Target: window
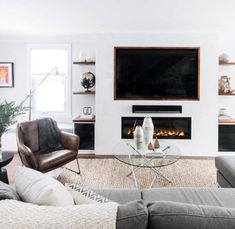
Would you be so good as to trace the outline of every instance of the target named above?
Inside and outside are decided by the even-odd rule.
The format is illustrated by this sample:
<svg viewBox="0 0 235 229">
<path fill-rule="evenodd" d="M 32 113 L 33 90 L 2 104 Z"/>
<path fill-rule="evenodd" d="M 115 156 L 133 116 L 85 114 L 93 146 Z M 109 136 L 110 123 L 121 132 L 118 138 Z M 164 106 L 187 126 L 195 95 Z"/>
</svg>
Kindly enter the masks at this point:
<svg viewBox="0 0 235 229">
<path fill-rule="evenodd" d="M 70 116 L 71 110 L 70 77 L 70 46 L 66 45 L 54 46 L 40 46 L 30 47 L 30 65 L 31 87 L 32 91 L 37 87 L 33 94 L 32 101 L 32 107 L 33 117 L 36 118 L 44 116 L 49 116 L 54 118 L 58 121 L 63 121 Z"/>
</svg>

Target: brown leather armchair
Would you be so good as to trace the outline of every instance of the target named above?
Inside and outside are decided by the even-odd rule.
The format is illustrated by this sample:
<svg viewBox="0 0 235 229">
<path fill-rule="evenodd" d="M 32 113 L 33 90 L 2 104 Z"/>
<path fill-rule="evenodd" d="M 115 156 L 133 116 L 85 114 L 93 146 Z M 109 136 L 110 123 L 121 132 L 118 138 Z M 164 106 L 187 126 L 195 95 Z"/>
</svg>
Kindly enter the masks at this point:
<svg viewBox="0 0 235 229">
<path fill-rule="evenodd" d="M 78 149 L 80 141 L 79 137 L 76 135 L 61 131 L 61 140 L 63 145 L 66 149 L 54 151 L 49 153 L 40 153 L 39 148 L 39 144 L 38 129 L 37 122 L 35 120 L 31 121 L 24 122 L 17 124 L 17 128 L 16 132 L 18 152 L 21 159 L 23 165 L 30 168 L 37 170 L 44 173 L 53 170 L 62 166 L 74 160 L 76 160 L 78 168 L 78 172 L 70 169 L 69 170 L 74 172 L 80 175 L 80 170 L 78 160 L 77 158 L 78 154 Z"/>
</svg>

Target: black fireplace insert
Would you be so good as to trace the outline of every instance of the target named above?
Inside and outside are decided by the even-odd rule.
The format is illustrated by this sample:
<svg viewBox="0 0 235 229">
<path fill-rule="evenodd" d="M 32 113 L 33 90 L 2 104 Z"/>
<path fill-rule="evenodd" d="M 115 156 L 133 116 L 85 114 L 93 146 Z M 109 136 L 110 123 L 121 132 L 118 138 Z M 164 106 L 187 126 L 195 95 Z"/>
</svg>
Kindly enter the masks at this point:
<svg viewBox="0 0 235 229">
<path fill-rule="evenodd" d="M 152 117 L 152 119 L 154 126 L 154 137 L 156 137 L 160 139 L 191 139 L 191 117 Z M 122 117 L 121 123 L 122 121 L 121 135 L 122 139 L 132 139 L 133 137 L 134 130 L 137 124 L 142 126 L 142 125 L 144 118 L 145 117 Z"/>
</svg>

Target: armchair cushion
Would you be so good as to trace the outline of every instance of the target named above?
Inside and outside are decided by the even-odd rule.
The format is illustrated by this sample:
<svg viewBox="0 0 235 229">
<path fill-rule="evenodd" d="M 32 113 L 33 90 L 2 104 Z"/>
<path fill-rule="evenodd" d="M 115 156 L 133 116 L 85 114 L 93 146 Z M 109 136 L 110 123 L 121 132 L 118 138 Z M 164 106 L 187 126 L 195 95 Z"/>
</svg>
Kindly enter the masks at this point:
<svg viewBox="0 0 235 229">
<path fill-rule="evenodd" d="M 77 151 L 73 151 L 64 149 L 65 150 L 60 150 L 52 152 L 45 154 L 45 153 L 43 154 L 40 152 L 33 153 L 36 158 L 39 167 L 41 172 L 47 172 L 51 170 L 53 168 L 55 169 L 64 165 L 65 164 L 64 162 L 68 163 L 73 160 L 77 157 Z"/>
</svg>

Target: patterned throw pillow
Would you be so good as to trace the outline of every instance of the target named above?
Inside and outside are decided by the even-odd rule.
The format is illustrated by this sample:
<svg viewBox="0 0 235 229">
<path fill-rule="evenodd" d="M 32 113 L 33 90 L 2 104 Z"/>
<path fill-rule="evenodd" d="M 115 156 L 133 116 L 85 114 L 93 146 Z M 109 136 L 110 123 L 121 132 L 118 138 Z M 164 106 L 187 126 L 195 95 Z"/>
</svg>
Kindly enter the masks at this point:
<svg viewBox="0 0 235 229">
<path fill-rule="evenodd" d="M 112 202 L 112 201 L 98 194 L 93 191 L 80 186 L 76 184 L 74 184 L 66 183 L 65 185 L 66 187 L 73 197 L 74 201 L 76 205 L 83 204 L 90 204 L 105 203 Z"/>
</svg>

